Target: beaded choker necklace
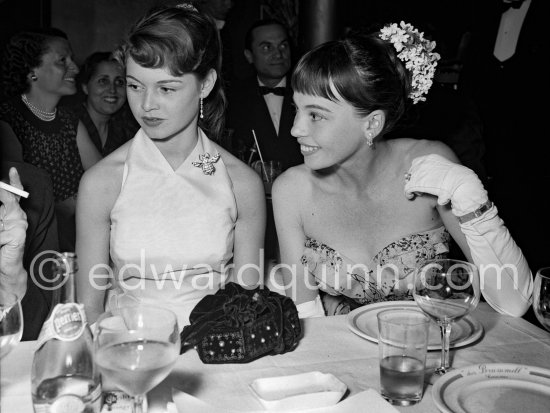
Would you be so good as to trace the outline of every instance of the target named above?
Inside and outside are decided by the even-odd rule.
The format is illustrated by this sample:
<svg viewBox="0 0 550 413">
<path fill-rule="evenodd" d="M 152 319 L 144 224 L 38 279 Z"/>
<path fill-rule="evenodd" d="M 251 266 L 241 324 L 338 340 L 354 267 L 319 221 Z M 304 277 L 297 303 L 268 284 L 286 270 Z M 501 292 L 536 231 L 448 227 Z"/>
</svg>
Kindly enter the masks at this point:
<svg viewBox="0 0 550 413">
<path fill-rule="evenodd" d="M 30 103 L 25 94 L 21 94 L 21 98 L 23 102 L 35 116 L 39 118 L 39 119 L 47 122 L 52 121 L 55 119 L 57 111 L 57 107 L 53 112 L 48 112 L 41 110 L 35 106 L 31 103 Z"/>
</svg>

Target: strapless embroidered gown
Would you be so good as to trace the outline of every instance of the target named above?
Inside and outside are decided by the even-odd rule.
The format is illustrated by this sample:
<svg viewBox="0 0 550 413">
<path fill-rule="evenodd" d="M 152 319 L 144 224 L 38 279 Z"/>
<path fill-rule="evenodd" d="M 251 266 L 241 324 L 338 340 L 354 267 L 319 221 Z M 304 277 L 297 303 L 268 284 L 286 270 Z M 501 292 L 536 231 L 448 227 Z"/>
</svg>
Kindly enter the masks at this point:
<svg viewBox="0 0 550 413">
<path fill-rule="evenodd" d="M 302 263 L 314 278 L 321 292 L 322 301 L 327 315 L 345 314 L 360 306 L 381 301 L 400 300 L 411 300 L 414 274 L 414 269 L 419 263 L 431 259 L 446 257 L 449 251 L 450 234 L 443 226 L 438 228 L 406 236 L 388 245 L 372 258 L 371 262 L 366 264 L 355 263 L 343 254 L 322 243 L 311 238 L 307 238 L 304 252 L 301 259 Z"/>
<path fill-rule="evenodd" d="M 234 233 L 237 211 L 232 183 L 222 158 L 214 163 L 215 171 L 212 175 L 205 174 L 202 169 L 191 164 L 199 161 L 199 155 L 206 153 L 214 155 L 218 152 L 212 143 L 200 130 L 197 146 L 175 172 L 153 142 L 140 130 L 133 140 L 125 162 L 122 188 L 111 213 L 110 255 L 112 262 L 115 288 L 110 292 L 107 307 L 143 302 L 161 305 L 171 309 L 177 314 L 180 329 L 189 323 L 188 316 L 198 301 L 206 295 L 216 292 L 220 283 L 229 275 L 233 255 Z"/>
</svg>

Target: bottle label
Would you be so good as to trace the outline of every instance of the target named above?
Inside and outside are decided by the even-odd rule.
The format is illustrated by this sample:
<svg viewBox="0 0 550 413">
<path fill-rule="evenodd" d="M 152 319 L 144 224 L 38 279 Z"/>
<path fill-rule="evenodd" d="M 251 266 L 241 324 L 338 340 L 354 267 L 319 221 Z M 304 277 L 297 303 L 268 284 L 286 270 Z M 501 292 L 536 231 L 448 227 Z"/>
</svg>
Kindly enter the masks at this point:
<svg viewBox="0 0 550 413">
<path fill-rule="evenodd" d="M 48 400 L 44 402 L 35 400 L 33 396 L 33 407 L 35 413 L 80 413 L 84 412 L 89 413 L 100 413 L 102 410 L 102 394 L 101 385 L 97 385 L 91 393 L 87 394 L 65 394 L 57 396 L 54 400 Z"/>
<path fill-rule="evenodd" d="M 103 407 L 100 413 L 132 413 L 134 410 L 134 398 L 131 396 L 119 390 L 111 390 L 103 393 Z M 142 405 L 142 410 L 147 411 L 145 406 Z M 144 397 L 144 404 L 146 400 Z"/>
<path fill-rule="evenodd" d="M 73 341 L 79 338 L 82 334 L 86 326 L 86 318 L 83 305 L 76 303 L 68 303 L 64 304 L 59 304 L 55 306 L 49 319 L 45 321 L 38 339 L 38 349 L 47 341 L 51 339 L 57 339 L 63 341 Z"/>
<path fill-rule="evenodd" d="M 64 395 L 55 400 L 52 404 L 50 408 L 50 413 L 79 413 L 84 411 L 85 405 L 81 399 L 82 398 L 72 395 Z"/>
</svg>

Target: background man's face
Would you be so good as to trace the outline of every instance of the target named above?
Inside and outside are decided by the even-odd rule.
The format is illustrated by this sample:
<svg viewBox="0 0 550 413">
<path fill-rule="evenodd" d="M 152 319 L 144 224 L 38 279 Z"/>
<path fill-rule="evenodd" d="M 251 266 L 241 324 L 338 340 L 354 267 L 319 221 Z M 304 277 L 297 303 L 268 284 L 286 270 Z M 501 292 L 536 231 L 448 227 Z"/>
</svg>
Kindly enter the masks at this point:
<svg viewBox="0 0 550 413">
<path fill-rule="evenodd" d="M 262 81 L 270 86 L 275 86 L 267 83 L 279 82 L 290 70 L 291 63 L 290 58 L 290 46 L 288 37 L 284 28 L 277 24 L 258 27 L 252 31 L 252 39 L 251 50 L 245 50 L 245 56 L 248 62 L 255 66 L 258 76 Z"/>
</svg>

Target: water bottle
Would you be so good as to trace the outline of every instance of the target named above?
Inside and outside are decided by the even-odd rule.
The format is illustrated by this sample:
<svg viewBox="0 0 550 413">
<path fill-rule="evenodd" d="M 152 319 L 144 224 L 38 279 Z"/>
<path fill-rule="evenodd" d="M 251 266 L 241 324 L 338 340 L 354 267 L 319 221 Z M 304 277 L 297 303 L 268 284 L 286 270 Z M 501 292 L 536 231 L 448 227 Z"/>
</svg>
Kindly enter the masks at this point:
<svg viewBox="0 0 550 413">
<path fill-rule="evenodd" d="M 83 305 L 76 302 L 74 275 L 77 269 L 77 261 L 75 253 L 60 253 L 55 262 L 58 285 L 54 292 L 54 299 L 51 310 L 38 338 L 38 346 L 33 359 L 31 377 L 32 400 L 35 413 L 100 413 L 102 403 L 100 375 L 94 364 L 93 351 L 93 336 L 87 323 Z"/>
</svg>

